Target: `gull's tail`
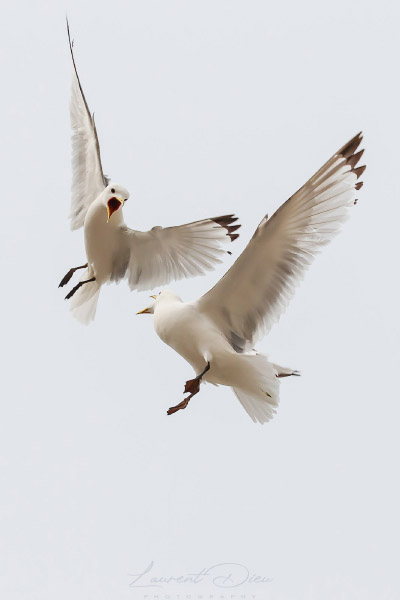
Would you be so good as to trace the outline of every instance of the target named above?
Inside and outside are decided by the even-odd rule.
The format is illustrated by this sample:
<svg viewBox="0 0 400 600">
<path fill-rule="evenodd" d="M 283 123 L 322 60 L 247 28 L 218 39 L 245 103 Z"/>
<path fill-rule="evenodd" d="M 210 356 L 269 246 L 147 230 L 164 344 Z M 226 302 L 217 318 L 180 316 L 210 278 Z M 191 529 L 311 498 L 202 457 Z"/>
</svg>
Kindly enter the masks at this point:
<svg viewBox="0 0 400 600">
<path fill-rule="evenodd" d="M 77 290 L 70 300 L 70 309 L 73 315 L 77 320 L 86 325 L 93 321 L 96 313 L 97 305 L 101 286 L 95 281 L 85 284 Z M 92 277 L 92 275 L 88 269 L 86 269 L 80 281 L 84 281 Z"/>
<path fill-rule="evenodd" d="M 277 372 L 274 367 L 263 354 L 237 354 L 233 365 L 234 371 L 233 379 L 235 380 L 234 384 L 232 388 L 243 407 L 254 422 L 258 422 L 262 424 L 272 419 L 276 411 L 279 401 L 279 380 L 277 377 Z"/>
</svg>

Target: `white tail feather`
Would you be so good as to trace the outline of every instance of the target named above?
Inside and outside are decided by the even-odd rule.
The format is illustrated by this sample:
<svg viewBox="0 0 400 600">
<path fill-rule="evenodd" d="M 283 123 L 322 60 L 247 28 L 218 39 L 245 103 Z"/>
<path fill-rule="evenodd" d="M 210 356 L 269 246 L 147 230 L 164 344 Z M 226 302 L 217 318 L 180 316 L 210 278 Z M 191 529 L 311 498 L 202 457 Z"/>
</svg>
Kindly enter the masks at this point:
<svg viewBox="0 0 400 600">
<path fill-rule="evenodd" d="M 276 371 L 278 377 L 299 376 L 300 372 L 296 370 L 294 370 L 290 368 L 283 367 L 274 363 L 272 365 Z"/>
<path fill-rule="evenodd" d="M 73 315 L 77 320 L 86 325 L 93 321 L 96 313 L 97 305 L 101 286 L 95 281 L 83 285 L 72 297 L 70 301 L 70 309 Z M 87 269 L 82 276 L 81 281 L 89 279 L 92 276 Z"/>
<path fill-rule="evenodd" d="M 279 379 L 276 377 L 277 373 L 274 367 L 263 354 L 235 354 L 234 377 L 235 380 L 232 386 L 233 390 L 243 407 L 254 422 L 258 422 L 262 424 L 272 419 L 276 411 L 279 401 Z"/>
</svg>

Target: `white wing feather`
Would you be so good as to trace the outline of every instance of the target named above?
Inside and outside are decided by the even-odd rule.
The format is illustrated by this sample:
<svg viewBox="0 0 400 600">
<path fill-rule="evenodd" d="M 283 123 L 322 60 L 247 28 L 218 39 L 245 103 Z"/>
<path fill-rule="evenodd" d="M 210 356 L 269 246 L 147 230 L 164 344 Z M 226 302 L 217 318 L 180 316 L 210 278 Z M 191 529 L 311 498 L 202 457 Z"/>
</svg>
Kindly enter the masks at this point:
<svg viewBox="0 0 400 600">
<path fill-rule="evenodd" d="M 355 204 L 355 191 L 361 188 L 363 182 L 356 182 L 366 167 L 355 167 L 364 151 L 355 153 L 362 139 L 361 132 L 334 155 L 313 177 L 276 211 L 269 221 L 267 215 L 261 222 L 248 246 L 223 278 L 197 302 L 198 309 L 214 321 L 237 351 L 245 351 L 252 348 L 258 339 L 269 331 L 273 324 L 279 320 L 294 292 L 297 285 L 318 252 L 338 233 L 348 216 L 349 208 Z"/>
<path fill-rule="evenodd" d="M 71 200 L 71 229 L 75 230 L 83 226 L 85 217 L 89 206 L 103 190 L 108 181 L 104 176 L 102 168 L 99 144 L 94 118 L 90 113 L 80 82 L 74 58 L 68 23 L 67 26 L 71 55 L 74 67 L 71 86 L 70 115 L 72 134 L 72 177 Z"/>
<path fill-rule="evenodd" d="M 155 227 L 146 232 L 135 231 L 126 227 L 122 227 L 118 255 L 115 259 L 111 280 L 118 280 L 126 276 L 131 289 L 141 291 L 164 285 L 172 281 L 203 274 L 208 271 L 213 270 L 217 264 L 221 263 L 221 256 L 227 252 L 222 246 L 226 243 L 235 240 L 239 234 L 233 233 L 241 226 L 236 224 L 231 225 L 238 220 L 233 214 L 207 219 L 179 226 L 165 228 Z"/>
</svg>

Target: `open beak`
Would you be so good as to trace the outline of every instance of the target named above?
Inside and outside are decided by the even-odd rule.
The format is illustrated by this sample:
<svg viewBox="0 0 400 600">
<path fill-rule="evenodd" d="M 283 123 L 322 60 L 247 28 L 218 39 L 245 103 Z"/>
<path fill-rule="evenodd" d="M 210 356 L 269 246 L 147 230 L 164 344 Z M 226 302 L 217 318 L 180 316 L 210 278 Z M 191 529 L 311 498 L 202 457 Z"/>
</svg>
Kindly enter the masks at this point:
<svg viewBox="0 0 400 600">
<path fill-rule="evenodd" d="M 124 205 L 124 199 L 122 198 L 112 197 L 107 203 L 107 221 L 108 223 L 113 213 L 117 211 L 120 207 Z"/>
</svg>

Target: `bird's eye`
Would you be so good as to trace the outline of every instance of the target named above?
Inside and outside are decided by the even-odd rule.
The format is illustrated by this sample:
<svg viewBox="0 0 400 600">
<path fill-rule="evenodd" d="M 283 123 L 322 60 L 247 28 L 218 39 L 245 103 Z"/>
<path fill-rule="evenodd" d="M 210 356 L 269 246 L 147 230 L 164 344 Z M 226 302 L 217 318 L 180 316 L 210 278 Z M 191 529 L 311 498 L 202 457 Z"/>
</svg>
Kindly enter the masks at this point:
<svg viewBox="0 0 400 600">
<path fill-rule="evenodd" d="M 127 202 L 128 200 L 129 199 L 124 199 L 124 202 Z"/>
<path fill-rule="evenodd" d="M 113 187 L 111 190 L 111 193 L 115 194 L 113 193 L 115 193 L 115 189 Z"/>
</svg>

